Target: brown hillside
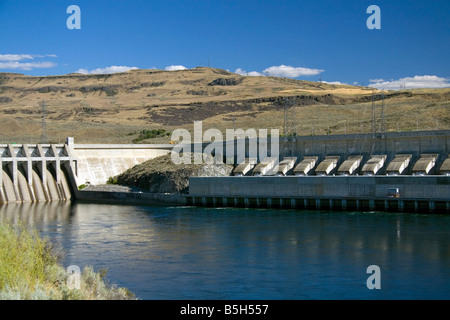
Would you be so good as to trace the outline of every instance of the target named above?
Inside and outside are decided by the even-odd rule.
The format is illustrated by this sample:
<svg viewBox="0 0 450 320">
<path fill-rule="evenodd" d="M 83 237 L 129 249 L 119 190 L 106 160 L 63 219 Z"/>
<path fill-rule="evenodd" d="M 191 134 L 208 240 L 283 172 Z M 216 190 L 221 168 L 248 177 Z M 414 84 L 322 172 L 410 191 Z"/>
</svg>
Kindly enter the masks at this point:
<svg viewBox="0 0 450 320">
<path fill-rule="evenodd" d="M 371 128 L 372 104 L 372 88 L 330 84 L 273 77 L 247 77 L 219 69 L 200 67 L 181 71 L 137 70 L 114 74 L 91 75 L 73 74 L 57 76 L 36 77 L 9 73 L 0 73 L 0 143 L 28 143 L 39 142 L 42 132 L 42 102 L 45 102 L 47 136 L 50 142 L 62 142 L 68 136 L 74 136 L 76 142 L 128 143 L 139 136 L 140 131 L 146 129 L 163 129 L 170 131 L 179 128 L 191 129 L 194 120 L 203 120 L 203 129 L 216 128 L 223 130 L 227 128 L 279 128 L 281 133 L 302 135 L 367 131 Z M 407 130 L 445 128 L 450 128 L 450 89 L 433 90 L 412 90 L 385 93 L 385 117 L 388 130 Z M 381 93 L 375 90 L 376 126 L 380 124 L 382 99 Z M 146 143 L 169 142 L 170 136 L 140 141 Z M 285 121 L 284 113 L 285 105 L 287 112 Z"/>
</svg>

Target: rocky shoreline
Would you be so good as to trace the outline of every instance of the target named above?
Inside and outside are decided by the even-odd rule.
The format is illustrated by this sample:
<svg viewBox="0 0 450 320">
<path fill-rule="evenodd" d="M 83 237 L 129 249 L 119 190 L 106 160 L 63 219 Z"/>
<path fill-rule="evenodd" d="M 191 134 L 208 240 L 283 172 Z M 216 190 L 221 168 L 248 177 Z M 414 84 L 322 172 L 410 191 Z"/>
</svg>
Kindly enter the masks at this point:
<svg viewBox="0 0 450 320">
<path fill-rule="evenodd" d="M 135 192 L 133 193 L 139 192 L 137 193 L 148 192 L 139 188 L 121 185 L 113 184 L 106 184 L 104 185 L 89 185 L 79 191 L 85 191 L 106 192 L 112 192 L 131 193 Z"/>
</svg>

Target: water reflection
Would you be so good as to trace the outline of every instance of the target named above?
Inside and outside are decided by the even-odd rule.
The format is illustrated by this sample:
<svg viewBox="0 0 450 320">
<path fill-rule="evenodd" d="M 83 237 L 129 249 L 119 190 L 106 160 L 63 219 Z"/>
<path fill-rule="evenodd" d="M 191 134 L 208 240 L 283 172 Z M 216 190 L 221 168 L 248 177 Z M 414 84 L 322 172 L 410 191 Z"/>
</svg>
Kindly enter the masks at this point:
<svg viewBox="0 0 450 320">
<path fill-rule="evenodd" d="M 71 201 L 54 201 L 52 202 L 24 203 L 18 204 L 10 203 L 12 204 L 0 204 L 0 223 L 10 223 L 16 225 L 20 223 L 30 226 L 42 226 L 54 224 L 58 224 L 62 225 L 67 223 L 69 220 L 71 212 Z"/>
<path fill-rule="evenodd" d="M 77 203 L 48 203 L 44 204 L 10 205 L 0 207 L 0 221 L 24 221 L 61 242 L 67 252 L 66 264 L 92 265 L 96 268 L 108 268 L 109 277 L 121 286 L 128 287 L 143 299 L 369 299 L 450 298 L 450 217 L 442 215 L 401 214 L 368 212 L 339 212 L 224 208 L 155 207 Z M 382 271 L 382 290 L 371 291 L 365 286 L 367 265 L 379 265 Z"/>
</svg>

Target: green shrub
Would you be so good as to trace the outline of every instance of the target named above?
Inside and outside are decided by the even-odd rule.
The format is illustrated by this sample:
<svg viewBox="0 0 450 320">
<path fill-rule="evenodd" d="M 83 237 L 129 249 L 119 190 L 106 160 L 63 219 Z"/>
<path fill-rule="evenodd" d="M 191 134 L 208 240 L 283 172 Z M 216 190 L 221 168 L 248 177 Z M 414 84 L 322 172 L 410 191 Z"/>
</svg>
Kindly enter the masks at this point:
<svg viewBox="0 0 450 320">
<path fill-rule="evenodd" d="M 36 230 L 29 230 L 21 225 L 16 228 L 6 224 L 0 224 L 0 300 L 128 300 L 135 299 L 135 295 L 127 289 L 109 285 L 105 280 L 106 270 L 101 270 L 96 273 L 91 266 L 85 267 L 80 275 L 80 288 L 71 288 L 68 284 L 68 274 L 64 267 L 60 265 L 61 255 L 61 249 L 46 238 L 41 238 Z"/>
<path fill-rule="evenodd" d="M 10 225 L 0 225 L 0 289 L 7 288 L 12 288 L 23 287 L 34 288 L 37 284 L 41 283 L 46 279 L 47 275 L 45 268 L 46 265 L 50 265 L 55 263 L 56 259 L 51 255 L 45 240 L 41 239 L 38 235 L 37 231 L 30 231 L 22 227 L 18 230 L 14 230 Z"/>
<path fill-rule="evenodd" d="M 109 177 L 107 181 L 107 184 L 118 184 L 118 181 L 116 177 Z"/>
<path fill-rule="evenodd" d="M 118 91 L 114 89 L 110 89 L 105 91 L 107 96 L 113 96 L 119 93 L 118 92 Z"/>
<path fill-rule="evenodd" d="M 171 132 L 165 131 L 167 130 L 160 128 L 162 129 L 143 130 L 140 132 L 138 137 L 134 139 L 133 138 L 133 143 L 137 143 L 144 140 L 159 137 L 171 136 Z"/>
</svg>

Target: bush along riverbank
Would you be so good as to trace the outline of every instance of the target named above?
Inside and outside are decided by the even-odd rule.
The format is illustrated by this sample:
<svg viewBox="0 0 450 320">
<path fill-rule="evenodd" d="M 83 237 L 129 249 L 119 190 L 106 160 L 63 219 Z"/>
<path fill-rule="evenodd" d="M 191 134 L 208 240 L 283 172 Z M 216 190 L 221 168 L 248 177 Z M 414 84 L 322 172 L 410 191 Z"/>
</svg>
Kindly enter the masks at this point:
<svg viewBox="0 0 450 320">
<path fill-rule="evenodd" d="M 135 295 L 125 288 L 109 285 L 106 281 L 106 270 L 95 272 L 91 266 L 86 267 L 78 273 L 69 274 L 61 264 L 63 253 L 62 249 L 48 239 L 40 237 L 37 231 L 22 226 L 14 227 L 8 224 L 0 224 L 0 300 L 135 300 Z"/>
</svg>

